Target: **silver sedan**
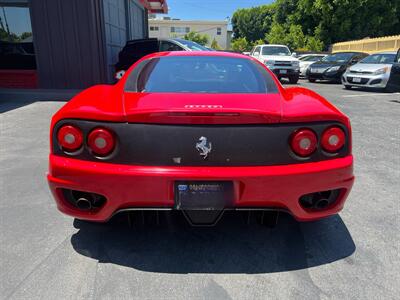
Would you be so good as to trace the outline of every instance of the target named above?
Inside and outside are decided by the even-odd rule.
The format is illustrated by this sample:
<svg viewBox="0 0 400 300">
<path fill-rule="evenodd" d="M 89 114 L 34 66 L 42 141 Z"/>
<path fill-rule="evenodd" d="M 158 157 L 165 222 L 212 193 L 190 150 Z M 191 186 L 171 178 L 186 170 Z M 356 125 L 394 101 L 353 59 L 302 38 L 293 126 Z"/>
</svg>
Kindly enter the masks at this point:
<svg viewBox="0 0 400 300">
<path fill-rule="evenodd" d="M 382 52 L 370 55 L 366 57 L 356 64 L 348 68 L 342 77 L 342 83 L 346 89 L 350 89 L 352 87 L 361 87 L 374 88 L 385 89 L 387 85 L 390 75 L 392 66 L 395 61 L 396 56 L 396 52 L 391 52 Z"/>
<path fill-rule="evenodd" d="M 308 54 L 300 57 L 299 56 L 300 66 L 300 75 L 301 77 L 305 77 L 306 75 L 307 68 L 312 64 L 317 61 L 319 61 L 327 55 L 323 54 Z"/>
</svg>

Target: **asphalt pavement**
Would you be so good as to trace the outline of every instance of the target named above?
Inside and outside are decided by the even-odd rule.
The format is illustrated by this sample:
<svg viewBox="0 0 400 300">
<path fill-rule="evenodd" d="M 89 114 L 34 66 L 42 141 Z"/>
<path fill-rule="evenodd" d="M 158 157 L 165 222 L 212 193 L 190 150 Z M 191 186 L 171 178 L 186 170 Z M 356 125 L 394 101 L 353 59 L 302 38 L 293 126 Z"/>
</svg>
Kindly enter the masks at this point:
<svg viewBox="0 0 400 300">
<path fill-rule="evenodd" d="M 178 216 L 161 216 L 160 224 L 128 226 L 126 216 L 120 216 L 108 224 L 93 224 L 76 220 L 58 212 L 49 191 L 45 177 L 48 162 L 50 117 L 65 103 L 54 101 L 25 101 L 9 99 L 0 101 L 0 299 L 322 299 L 399 299 L 400 285 L 399 197 L 400 193 L 400 95 L 356 90 L 345 91 L 341 85 L 300 81 L 298 85 L 313 89 L 324 96 L 350 117 L 353 128 L 353 153 L 355 157 L 356 182 L 343 211 L 338 215 L 317 222 L 299 223 L 282 213 L 275 229 L 253 223 L 247 225 L 235 216 L 226 215 L 216 228 L 191 228 Z"/>
</svg>

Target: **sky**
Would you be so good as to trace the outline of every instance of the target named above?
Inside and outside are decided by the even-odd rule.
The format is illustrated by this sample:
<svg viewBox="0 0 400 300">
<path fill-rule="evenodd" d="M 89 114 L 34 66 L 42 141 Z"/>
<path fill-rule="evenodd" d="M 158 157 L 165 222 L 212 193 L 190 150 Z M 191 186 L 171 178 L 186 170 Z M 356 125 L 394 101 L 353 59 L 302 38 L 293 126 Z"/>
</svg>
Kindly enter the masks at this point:
<svg viewBox="0 0 400 300">
<path fill-rule="evenodd" d="M 159 15 L 160 17 L 165 16 L 187 20 L 225 20 L 228 16 L 230 19 L 235 11 L 240 8 L 246 8 L 270 3 L 274 0 L 167 0 L 169 11 L 168 15 Z"/>
<path fill-rule="evenodd" d="M 6 19 L 7 21 L 10 32 L 14 33 L 18 35 L 24 32 L 30 32 L 32 31 L 31 27 L 29 9 L 26 7 L 0 7 L 0 19 L 4 27 L 6 28 Z"/>
<path fill-rule="evenodd" d="M 246 8 L 270 3 L 274 0 L 167 0 L 169 8 L 169 15 L 159 15 L 160 17 L 164 16 L 168 16 L 185 20 L 224 20 L 228 17 L 231 18 L 233 13 L 240 8 Z M 6 7 L 3 9 L 1 6 L 0 11 L 0 18 L 5 26 L 5 16 L 7 19 L 10 30 L 18 35 L 26 31 L 31 31 L 30 18 L 28 8 Z"/>
</svg>

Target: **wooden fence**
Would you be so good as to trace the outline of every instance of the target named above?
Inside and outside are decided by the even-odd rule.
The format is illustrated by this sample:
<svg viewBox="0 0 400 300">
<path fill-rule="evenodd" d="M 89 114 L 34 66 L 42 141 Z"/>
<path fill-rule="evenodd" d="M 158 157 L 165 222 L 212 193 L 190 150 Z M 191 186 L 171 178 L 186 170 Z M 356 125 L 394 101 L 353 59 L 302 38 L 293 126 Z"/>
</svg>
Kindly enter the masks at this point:
<svg viewBox="0 0 400 300">
<path fill-rule="evenodd" d="M 358 51 L 368 53 L 370 54 L 383 51 L 397 51 L 400 47 L 400 35 L 394 35 L 396 36 L 391 36 L 376 38 L 368 38 L 360 40 L 336 43 L 332 45 L 332 52 L 349 51 Z"/>
</svg>

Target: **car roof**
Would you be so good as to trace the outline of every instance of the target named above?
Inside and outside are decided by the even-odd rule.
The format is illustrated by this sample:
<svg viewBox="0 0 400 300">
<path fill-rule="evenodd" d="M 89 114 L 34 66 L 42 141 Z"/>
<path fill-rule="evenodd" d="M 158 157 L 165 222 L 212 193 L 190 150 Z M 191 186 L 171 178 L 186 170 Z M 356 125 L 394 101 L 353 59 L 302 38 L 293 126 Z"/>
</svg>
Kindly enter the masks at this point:
<svg viewBox="0 0 400 300">
<path fill-rule="evenodd" d="M 169 38 L 169 40 L 179 41 L 177 42 L 182 41 L 189 41 L 181 38 Z"/>
<path fill-rule="evenodd" d="M 184 57 L 191 56 L 205 56 L 224 57 L 239 58 L 243 58 L 251 60 L 252 59 L 248 56 L 243 54 L 231 52 L 217 51 L 173 51 L 169 52 L 157 52 L 146 56 L 146 58 L 163 57 L 175 57 L 186 56 Z"/>
<path fill-rule="evenodd" d="M 337 51 L 339 52 L 334 52 L 330 54 L 330 55 L 342 53 L 346 53 L 359 54 L 364 54 L 368 55 L 368 53 L 356 51 Z"/>
<path fill-rule="evenodd" d="M 140 42 L 151 41 L 157 41 L 157 38 L 141 38 L 143 39 L 138 39 L 130 40 L 126 41 L 127 46 L 128 45 L 134 43 Z"/>
<path fill-rule="evenodd" d="M 160 41 L 174 41 L 181 42 L 179 41 L 183 40 L 185 39 L 173 38 L 159 38 Z"/>
<path fill-rule="evenodd" d="M 288 49 L 288 46 L 281 44 L 264 44 L 260 45 L 256 45 L 259 46 L 274 46 L 287 47 Z"/>
<path fill-rule="evenodd" d="M 369 55 L 384 54 L 392 54 L 396 55 L 397 53 L 397 51 L 384 51 L 380 52 L 372 53 Z"/>
</svg>

